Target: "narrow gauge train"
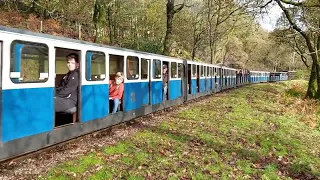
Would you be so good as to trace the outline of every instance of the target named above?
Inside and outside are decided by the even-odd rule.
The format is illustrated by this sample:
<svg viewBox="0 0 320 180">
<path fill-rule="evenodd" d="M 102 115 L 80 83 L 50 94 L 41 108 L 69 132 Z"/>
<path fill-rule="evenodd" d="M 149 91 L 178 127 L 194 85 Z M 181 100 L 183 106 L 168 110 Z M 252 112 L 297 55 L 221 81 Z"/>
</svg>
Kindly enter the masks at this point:
<svg viewBox="0 0 320 180">
<path fill-rule="evenodd" d="M 0 60 L 1 64 L 0 73 L 1 96 L 0 111 L 0 161 L 19 155 L 37 150 L 95 131 L 157 111 L 180 104 L 186 101 L 202 96 L 243 85 L 270 81 L 270 72 L 239 70 L 218 65 L 209 64 L 120 48 L 113 47 L 66 38 L 43 34 L 0 26 Z M 67 72 L 65 56 L 71 53 L 76 53 L 79 57 L 80 66 L 79 70 L 80 74 L 78 93 L 78 105 L 73 111 L 62 117 L 55 112 L 54 105 L 55 88 Z M 124 72 L 124 93 L 117 113 L 110 114 L 109 106 L 109 79 L 114 79 L 117 72 Z M 162 64 L 168 65 L 168 89 L 167 97 L 163 100 Z M 275 78 L 271 81 L 286 80 L 282 78 Z M 129 67 L 132 78 L 128 79 Z"/>
</svg>

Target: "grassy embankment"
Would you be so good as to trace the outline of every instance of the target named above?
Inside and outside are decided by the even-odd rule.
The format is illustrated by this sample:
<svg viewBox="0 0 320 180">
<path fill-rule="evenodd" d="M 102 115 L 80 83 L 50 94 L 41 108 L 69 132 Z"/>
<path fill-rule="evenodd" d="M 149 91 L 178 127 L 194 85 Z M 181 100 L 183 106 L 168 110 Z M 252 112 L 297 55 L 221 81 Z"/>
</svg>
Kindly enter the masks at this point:
<svg viewBox="0 0 320 180">
<path fill-rule="evenodd" d="M 138 179 L 189 179 L 254 179 L 258 178 L 267 179 L 314 178 L 320 176 L 320 105 L 313 101 L 301 99 L 306 83 L 302 81 L 294 81 L 269 84 L 258 84 L 237 89 L 225 94 L 219 94 L 211 97 L 204 103 L 199 103 L 192 108 L 168 115 L 165 120 L 155 125 L 144 128 L 133 136 L 113 146 L 105 147 L 98 151 L 60 165 L 50 170 L 45 176 L 50 179 L 63 179 L 67 178 L 84 179 L 109 179 L 113 178 Z"/>
</svg>

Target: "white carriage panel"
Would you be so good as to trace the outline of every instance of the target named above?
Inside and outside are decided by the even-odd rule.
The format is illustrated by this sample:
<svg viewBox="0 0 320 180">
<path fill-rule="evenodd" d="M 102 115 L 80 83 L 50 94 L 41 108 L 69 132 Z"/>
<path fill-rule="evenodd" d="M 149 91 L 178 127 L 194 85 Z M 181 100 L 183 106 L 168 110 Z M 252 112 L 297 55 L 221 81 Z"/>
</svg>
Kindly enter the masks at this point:
<svg viewBox="0 0 320 180">
<path fill-rule="evenodd" d="M 84 85 L 92 85 L 96 84 L 99 85 L 104 84 L 108 84 L 109 82 L 109 55 L 107 50 L 106 49 L 106 48 L 89 45 L 81 45 L 81 61 L 80 66 L 82 74 L 81 79 L 81 84 Z M 104 53 L 105 57 L 105 74 L 101 74 L 100 77 L 101 78 L 105 78 L 104 80 L 98 81 L 89 81 L 87 80 L 85 75 L 86 73 L 86 52 L 89 51 L 93 51 L 100 52 Z"/>
<path fill-rule="evenodd" d="M 152 59 L 151 62 L 152 63 L 151 66 L 151 72 L 150 70 L 151 74 L 151 81 L 155 82 L 162 81 L 163 81 L 163 70 L 162 65 L 163 67 L 163 62 L 161 58 L 156 58 L 158 59 Z M 154 79 L 153 74 L 154 69 L 153 66 L 153 61 L 155 60 L 160 60 L 161 62 L 160 67 L 161 65 L 160 70 L 160 74 L 161 78 L 159 79 Z"/>
<path fill-rule="evenodd" d="M 52 50 L 51 46 L 49 45 L 49 41 L 42 40 L 38 38 L 33 38 L 29 36 L 15 35 L 11 33 L 6 33 L 0 32 L 0 36 L 5 36 L 3 43 L 3 54 L 2 75 L 2 89 L 16 89 L 37 88 L 41 88 L 54 87 L 55 80 L 54 77 L 54 66 L 49 62 L 53 61 L 51 54 Z M 47 81 L 45 82 L 36 82 L 16 83 L 12 82 L 11 78 L 10 77 L 11 73 L 10 71 L 11 53 L 11 44 L 13 40 L 18 40 L 30 42 L 39 42 L 47 45 L 49 49 L 49 55 L 48 59 L 49 63 L 49 77 Z"/>
</svg>

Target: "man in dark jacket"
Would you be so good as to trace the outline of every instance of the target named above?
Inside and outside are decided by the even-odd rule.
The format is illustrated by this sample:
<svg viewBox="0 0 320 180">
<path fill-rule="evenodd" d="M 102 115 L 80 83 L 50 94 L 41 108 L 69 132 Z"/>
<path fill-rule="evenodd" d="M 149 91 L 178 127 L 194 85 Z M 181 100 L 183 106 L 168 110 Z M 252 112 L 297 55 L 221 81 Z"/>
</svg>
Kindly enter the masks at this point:
<svg viewBox="0 0 320 180">
<path fill-rule="evenodd" d="M 55 111 L 58 112 L 64 112 L 72 108 L 77 106 L 78 95 L 79 77 L 79 64 L 78 55 L 72 53 L 67 56 L 67 66 L 69 70 L 69 71 L 63 78 L 60 83 L 59 87 L 56 88 L 55 103 Z"/>
</svg>

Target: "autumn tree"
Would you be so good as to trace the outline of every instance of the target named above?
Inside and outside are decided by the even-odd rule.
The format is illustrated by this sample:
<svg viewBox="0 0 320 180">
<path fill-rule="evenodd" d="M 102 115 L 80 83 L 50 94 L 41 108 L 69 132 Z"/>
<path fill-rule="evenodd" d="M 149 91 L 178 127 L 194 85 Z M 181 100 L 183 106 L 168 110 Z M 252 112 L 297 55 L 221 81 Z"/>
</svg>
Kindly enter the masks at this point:
<svg viewBox="0 0 320 180">
<path fill-rule="evenodd" d="M 171 51 L 172 37 L 172 32 L 174 15 L 182 10 L 186 5 L 186 4 L 185 0 L 182 2 L 184 3 L 178 4 L 176 5 L 174 0 L 167 0 L 166 11 L 167 22 L 166 23 L 166 33 L 164 41 L 164 47 L 163 54 L 165 55 L 169 55 Z"/>
<path fill-rule="evenodd" d="M 284 13 L 291 27 L 304 38 L 308 50 L 308 54 L 312 60 L 311 70 L 308 89 L 306 96 L 310 98 L 315 98 L 320 99 L 320 64 L 319 60 L 320 58 L 319 54 L 320 44 L 320 18 L 318 14 L 320 9 L 320 1 L 310 0 L 301 2 L 297 2 L 289 0 L 275 0 L 275 1 Z M 289 9 L 284 4 L 293 6 L 293 8 Z M 305 31 L 301 26 L 301 22 L 306 27 Z"/>
</svg>

